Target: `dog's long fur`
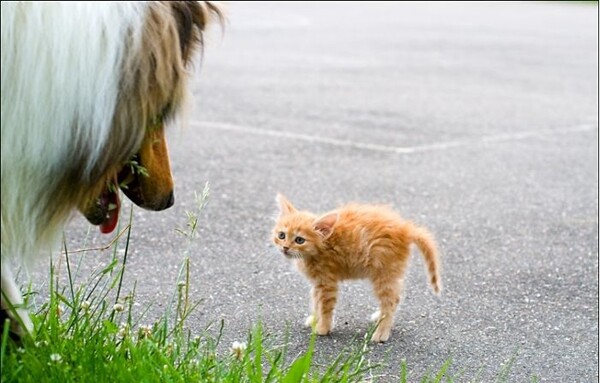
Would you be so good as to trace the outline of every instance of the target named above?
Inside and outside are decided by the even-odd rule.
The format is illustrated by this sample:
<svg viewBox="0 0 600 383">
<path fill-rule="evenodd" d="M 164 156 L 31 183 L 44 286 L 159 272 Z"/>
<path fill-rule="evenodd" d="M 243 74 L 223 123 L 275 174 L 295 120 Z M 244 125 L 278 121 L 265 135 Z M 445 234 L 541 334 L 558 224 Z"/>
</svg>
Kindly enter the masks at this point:
<svg viewBox="0 0 600 383">
<path fill-rule="evenodd" d="M 185 98 L 188 70 L 203 41 L 203 31 L 209 20 L 216 17 L 222 21 L 222 12 L 210 2 L 164 2 L 59 3 L 33 2 L 1 3 L 1 257 L 2 307 L 28 331 L 32 328 L 30 320 L 21 306 L 23 302 L 11 271 L 13 266 L 30 262 L 41 253 L 51 250 L 74 209 L 78 209 L 93 223 L 112 231 L 115 222 L 109 210 L 114 203 L 116 183 L 128 182 L 127 196 L 138 205 L 153 210 L 168 208 L 173 202 L 173 187 L 164 132 L 164 123 L 177 113 Z M 148 172 L 147 178 L 131 170 L 127 163 L 133 156 Z"/>
</svg>

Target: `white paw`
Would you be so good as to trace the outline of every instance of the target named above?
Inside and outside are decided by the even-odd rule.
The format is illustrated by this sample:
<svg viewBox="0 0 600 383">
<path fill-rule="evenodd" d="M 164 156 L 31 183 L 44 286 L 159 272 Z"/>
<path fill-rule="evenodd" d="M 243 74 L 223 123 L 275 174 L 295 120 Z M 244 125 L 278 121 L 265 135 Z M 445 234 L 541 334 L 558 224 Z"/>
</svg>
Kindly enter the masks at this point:
<svg viewBox="0 0 600 383">
<path fill-rule="evenodd" d="M 310 315 L 306 318 L 305 322 L 305 326 L 307 327 L 314 328 L 316 324 L 317 320 L 316 316 L 312 315 Z"/>
<path fill-rule="evenodd" d="M 371 315 L 370 320 L 371 322 L 375 322 L 376 323 L 380 320 L 381 314 L 380 310 L 377 310 Z"/>
</svg>

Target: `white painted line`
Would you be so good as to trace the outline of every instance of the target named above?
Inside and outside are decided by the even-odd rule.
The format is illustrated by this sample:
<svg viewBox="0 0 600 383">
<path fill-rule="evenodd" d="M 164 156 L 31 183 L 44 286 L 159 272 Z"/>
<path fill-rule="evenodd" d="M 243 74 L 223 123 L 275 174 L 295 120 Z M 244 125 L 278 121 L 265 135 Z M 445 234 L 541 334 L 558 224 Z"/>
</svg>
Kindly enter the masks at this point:
<svg viewBox="0 0 600 383">
<path fill-rule="evenodd" d="M 210 121 L 190 121 L 189 124 L 193 126 L 238 132 L 247 134 L 280 138 L 286 138 L 330 145 L 340 147 L 347 147 L 365 150 L 403 154 L 409 154 L 423 152 L 447 150 L 452 148 L 470 146 L 481 144 L 497 142 L 516 141 L 545 136 L 557 135 L 592 131 L 598 129 L 596 124 L 582 124 L 563 128 L 520 132 L 496 135 L 484 136 L 479 138 L 436 143 L 427 145 L 420 145 L 408 147 L 399 147 L 342 140 L 320 136 L 314 136 L 298 133 L 282 131 L 277 131 L 229 123 Z"/>
</svg>

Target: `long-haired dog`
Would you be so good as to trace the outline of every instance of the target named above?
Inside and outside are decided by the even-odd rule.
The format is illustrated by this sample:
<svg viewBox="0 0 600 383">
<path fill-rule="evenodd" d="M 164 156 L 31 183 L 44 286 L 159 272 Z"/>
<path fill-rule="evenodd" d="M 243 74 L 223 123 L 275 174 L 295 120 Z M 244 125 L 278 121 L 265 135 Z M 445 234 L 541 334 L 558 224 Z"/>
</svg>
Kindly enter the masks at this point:
<svg viewBox="0 0 600 383">
<path fill-rule="evenodd" d="M 210 19 L 224 20 L 220 8 L 210 2 L 162 1 L 156 2 L 57 3 L 47 2 L 1 2 L 1 288 L 2 327 L 6 318 L 12 319 L 11 331 L 19 334 L 33 329 L 11 269 L 16 265 L 26 264 L 54 246 L 73 211 L 77 209 L 104 233 L 111 232 L 116 226 L 119 214 L 119 185 L 127 184 L 123 191 L 136 205 L 152 210 L 166 209 L 174 203 L 173 184 L 164 132 L 164 124 L 177 113 L 185 97 L 190 65 L 203 44 L 203 32 Z"/>
</svg>

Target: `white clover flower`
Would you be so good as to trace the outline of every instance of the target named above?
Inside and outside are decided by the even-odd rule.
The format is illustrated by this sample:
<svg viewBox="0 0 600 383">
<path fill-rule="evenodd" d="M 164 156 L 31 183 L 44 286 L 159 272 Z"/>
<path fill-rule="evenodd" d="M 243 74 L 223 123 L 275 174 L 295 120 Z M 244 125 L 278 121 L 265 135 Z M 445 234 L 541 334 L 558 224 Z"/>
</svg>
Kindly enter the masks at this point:
<svg viewBox="0 0 600 383">
<path fill-rule="evenodd" d="M 87 312 L 91 305 L 91 302 L 87 300 L 86 300 L 82 302 L 81 301 L 80 308 L 82 309 Z"/>
<path fill-rule="evenodd" d="M 113 310 L 117 312 L 121 312 L 124 311 L 124 305 L 119 303 L 117 303 L 113 306 Z"/>
<path fill-rule="evenodd" d="M 237 360 L 241 360 L 248 345 L 244 342 L 240 342 L 234 341 L 232 344 L 230 351 Z"/>
<path fill-rule="evenodd" d="M 50 355 L 50 360 L 55 363 L 60 363 L 62 362 L 62 358 L 60 354 L 55 353 Z"/>
<path fill-rule="evenodd" d="M 126 337 L 129 333 L 129 325 L 125 323 L 121 323 L 117 336 L 118 339 L 122 339 Z"/>
<path fill-rule="evenodd" d="M 152 333 L 152 326 L 150 325 L 142 325 L 139 327 L 139 331 L 138 334 L 139 338 L 146 338 L 151 337 Z"/>
</svg>

